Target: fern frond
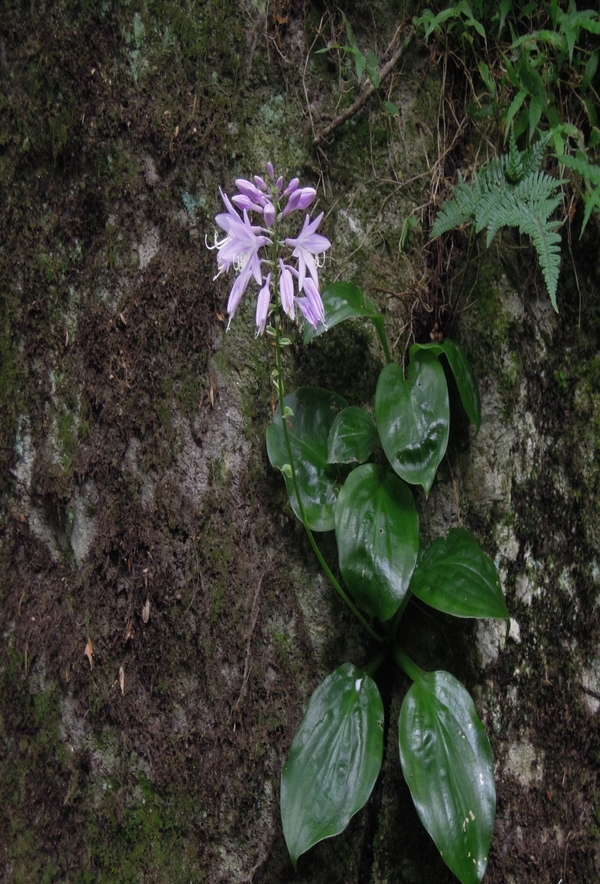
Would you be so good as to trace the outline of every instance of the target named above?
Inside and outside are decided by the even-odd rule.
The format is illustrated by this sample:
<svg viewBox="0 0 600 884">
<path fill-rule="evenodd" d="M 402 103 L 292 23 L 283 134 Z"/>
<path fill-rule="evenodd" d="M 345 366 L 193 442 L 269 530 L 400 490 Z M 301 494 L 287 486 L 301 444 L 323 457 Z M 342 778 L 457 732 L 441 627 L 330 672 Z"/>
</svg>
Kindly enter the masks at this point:
<svg viewBox="0 0 600 884">
<path fill-rule="evenodd" d="M 561 200 L 561 194 L 556 192 L 557 187 L 567 182 L 565 179 L 557 179 L 552 177 L 541 171 L 537 171 L 530 174 L 519 183 L 514 189 L 514 195 L 516 200 L 521 200 L 532 206 L 539 204 L 539 212 L 541 213 L 544 207 L 544 203 L 551 198 L 554 204 L 545 216 L 547 218 L 552 211 L 557 207 Z"/>
<path fill-rule="evenodd" d="M 540 169 L 544 156 L 546 148 L 551 138 L 551 133 L 547 133 L 531 146 L 522 154 L 523 170 L 523 178 Z"/>
<path fill-rule="evenodd" d="M 432 228 L 432 237 L 469 222 L 473 222 L 477 233 L 487 229 L 486 243 L 488 247 L 500 227 L 517 227 L 521 233 L 529 235 L 535 248 L 553 307 L 557 310 L 556 294 L 560 260 L 560 236 L 557 232 L 558 222 L 548 220 L 561 201 L 560 186 L 566 181 L 551 177 L 540 169 L 549 134 L 523 152 L 518 151 L 512 134 L 509 153 L 492 159 L 483 166 L 472 182 L 466 183 L 463 179 L 454 189 L 453 198 L 446 200 Z"/>
<path fill-rule="evenodd" d="M 517 149 L 516 142 L 511 128 L 511 134 L 509 148 L 509 153 L 502 158 L 506 160 L 504 171 L 505 177 L 510 183 L 516 184 L 521 181 L 525 174 L 523 159 L 523 154 Z"/>
<path fill-rule="evenodd" d="M 529 208 L 523 213 L 519 227 L 520 232 L 530 236 L 537 252 L 540 265 L 553 308 L 558 313 L 556 297 L 560 262 L 560 250 L 561 236 L 555 231 L 561 222 L 547 223 L 535 212 Z"/>
<path fill-rule="evenodd" d="M 431 232 L 431 237 L 434 238 L 451 229 L 457 228 L 473 220 L 473 215 L 478 198 L 478 192 L 473 187 L 473 183 L 462 180 L 453 189 L 453 198 L 445 201 L 440 212 L 437 216 Z"/>
</svg>

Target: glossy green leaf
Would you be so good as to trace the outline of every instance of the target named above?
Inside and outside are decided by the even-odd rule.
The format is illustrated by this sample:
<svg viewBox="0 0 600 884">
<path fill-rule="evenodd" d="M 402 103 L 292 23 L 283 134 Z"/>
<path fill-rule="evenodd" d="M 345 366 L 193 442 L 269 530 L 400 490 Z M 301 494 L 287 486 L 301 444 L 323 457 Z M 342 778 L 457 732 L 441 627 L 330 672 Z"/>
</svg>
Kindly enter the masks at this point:
<svg viewBox="0 0 600 884">
<path fill-rule="evenodd" d="M 304 387 L 285 397 L 284 408 L 291 408 L 292 415 L 285 418 L 288 429 L 297 478 L 308 524 L 314 531 L 328 531 L 334 528 L 334 513 L 339 487 L 339 471 L 327 462 L 327 445 L 330 428 L 337 414 L 347 406 L 347 401 L 342 397 L 320 388 Z M 285 441 L 280 408 L 279 406 L 267 431 L 267 451 L 271 464 L 282 471 L 291 506 L 298 518 L 302 517 L 292 478 L 289 455 Z"/>
<path fill-rule="evenodd" d="M 437 355 L 445 355 L 454 376 L 464 409 L 470 421 L 479 429 L 481 422 L 481 406 L 478 385 L 465 353 L 461 346 L 449 338 L 440 343 L 420 344 L 414 344 L 410 350 L 411 355 L 420 350 L 429 350 Z"/>
<path fill-rule="evenodd" d="M 401 765 L 420 819 L 434 841 L 446 864 L 463 884 L 479 884 L 485 872 L 495 817 L 495 789 L 492 753 L 486 733 L 470 696 L 463 686 L 450 673 L 439 671 L 421 675 L 410 688 L 403 702 L 399 720 L 399 744 Z"/>
<path fill-rule="evenodd" d="M 349 463 L 354 462 L 363 463 L 379 445 L 379 438 L 376 426 L 372 418 L 365 410 L 358 406 L 349 406 L 337 414 L 329 432 L 327 454 L 327 463 Z"/>
<path fill-rule="evenodd" d="M 373 324 L 380 340 L 387 360 L 390 361 L 389 350 L 385 330 L 384 317 L 377 308 L 355 284 L 347 282 L 337 282 L 327 286 L 320 292 L 325 312 L 325 322 L 319 324 L 317 329 L 307 323 L 304 328 L 303 335 L 304 344 L 310 342 L 314 337 L 323 333 L 334 326 L 347 319 L 354 317 L 361 317 L 368 318 Z"/>
<path fill-rule="evenodd" d="M 335 514 L 335 524 L 340 570 L 346 584 L 360 607 L 369 614 L 385 621 L 395 614 L 406 594 L 417 559 L 419 544 L 419 532 L 418 517 L 411 491 L 403 481 L 390 471 L 373 464 L 365 464 L 352 471 L 340 492 Z"/>
<path fill-rule="evenodd" d="M 449 431 L 449 405 L 447 384 L 443 370 L 435 354 L 422 350 L 411 354 L 406 381 L 400 366 L 393 364 L 386 365 L 379 376 L 375 400 L 375 417 L 383 448 L 395 472 L 409 484 L 421 484 L 428 495 L 438 466 L 446 451 Z"/>
<path fill-rule="evenodd" d="M 337 282 L 324 287 L 321 292 L 325 313 L 325 322 L 320 324 L 317 329 L 308 324 L 304 327 L 303 338 L 305 343 L 343 321 L 352 317 L 381 317 L 380 313 L 375 306 L 355 284 L 347 282 Z"/>
<path fill-rule="evenodd" d="M 376 684 L 370 677 L 349 662 L 338 668 L 319 685 L 311 697 L 307 710 L 294 738 L 289 757 L 283 768 L 281 780 L 281 812 L 284 835 L 291 859 L 295 868 L 298 857 L 318 842 L 343 831 L 354 814 L 363 807 L 370 795 L 380 770 L 382 760 L 384 716 L 383 705 Z"/>
<path fill-rule="evenodd" d="M 438 538 L 424 551 L 413 574 L 410 587 L 415 596 L 435 609 L 460 617 L 505 619 L 509 616 L 495 565 L 483 552 L 475 537 L 465 528 L 452 528 L 445 538 Z"/>
</svg>

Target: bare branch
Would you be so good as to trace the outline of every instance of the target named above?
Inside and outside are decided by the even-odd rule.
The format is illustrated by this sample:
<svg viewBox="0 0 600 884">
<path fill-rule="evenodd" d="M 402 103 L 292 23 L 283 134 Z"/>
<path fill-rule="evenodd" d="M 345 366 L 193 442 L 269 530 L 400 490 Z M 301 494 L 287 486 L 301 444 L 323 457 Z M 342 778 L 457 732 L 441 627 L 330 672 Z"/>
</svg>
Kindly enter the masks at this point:
<svg viewBox="0 0 600 884">
<path fill-rule="evenodd" d="M 313 145 L 316 146 L 326 139 L 338 128 L 357 113 L 374 93 L 377 91 L 372 83 L 370 83 L 359 95 L 353 103 L 344 113 L 337 117 L 313 139 Z M 410 43 L 414 35 L 414 31 L 411 29 L 400 46 L 389 61 L 380 69 L 380 83 L 378 88 L 380 88 L 384 81 L 392 72 L 399 62 Z"/>
</svg>

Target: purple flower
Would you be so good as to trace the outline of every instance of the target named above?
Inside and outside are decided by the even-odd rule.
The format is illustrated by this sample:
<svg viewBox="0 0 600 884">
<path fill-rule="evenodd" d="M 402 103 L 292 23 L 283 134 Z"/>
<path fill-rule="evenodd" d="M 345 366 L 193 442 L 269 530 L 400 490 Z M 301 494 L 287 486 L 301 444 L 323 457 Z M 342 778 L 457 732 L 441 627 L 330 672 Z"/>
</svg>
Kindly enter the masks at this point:
<svg viewBox="0 0 600 884">
<path fill-rule="evenodd" d="M 294 249 L 293 255 L 298 261 L 298 287 L 301 292 L 304 288 L 307 268 L 314 282 L 318 293 L 318 275 L 315 257 L 325 252 L 331 245 L 329 240 L 325 236 L 315 233 L 323 217 L 323 212 L 315 219 L 310 222 L 310 216 L 306 215 L 303 227 L 298 237 L 285 239 L 285 244 Z"/>
<path fill-rule="evenodd" d="M 269 310 L 270 298 L 270 289 L 271 273 L 269 273 L 263 286 L 259 292 L 257 300 L 256 315 L 257 335 L 264 333 Z"/>
<path fill-rule="evenodd" d="M 227 234 L 220 242 L 215 236 L 215 243 L 213 247 L 218 249 L 217 259 L 219 274 L 228 270 L 233 266 L 239 273 L 230 292 L 227 308 L 230 320 L 235 312 L 252 276 L 260 286 L 263 280 L 261 265 L 258 251 L 263 245 L 271 244 L 271 239 L 261 234 L 262 228 L 251 225 L 246 210 L 241 218 L 225 194 L 221 193 L 227 212 L 216 215 L 216 222 Z"/>
<path fill-rule="evenodd" d="M 240 209 L 248 211 L 252 211 L 263 212 L 263 208 L 248 197 L 242 194 L 237 194 L 232 197 L 231 201 Z"/>
<path fill-rule="evenodd" d="M 269 202 L 267 202 L 263 209 L 264 220 L 267 227 L 272 227 L 275 221 L 276 213 L 274 206 Z"/>
<path fill-rule="evenodd" d="M 316 286 L 310 278 L 307 278 L 304 283 L 304 287 L 305 297 L 295 299 L 296 303 L 305 319 L 316 329 L 320 323 L 324 323 L 325 319 L 324 307 L 318 290 Z"/>
<path fill-rule="evenodd" d="M 323 212 L 311 222 L 309 214 L 305 216 L 303 226 L 296 238 L 282 238 L 285 234 L 279 232 L 282 220 L 293 211 L 303 211 L 316 199 L 316 190 L 311 187 L 300 187 L 298 177 L 286 183 L 281 176 L 277 177 L 272 164 L 267 163 L 268 179 L 255 175 L 252 180 L 243 178 L 236 179 L 237 191 L 231 198 L 220 191 L 226 211 L 218 214 L 215 221 L 225 234 L 220 240 L 215 234 L 214 244 L 207 247 L 217 250 L 218 275 L 233 268 L 236 274 L 227 303 L 228 327 L 251 280 L 259 287 L 256 306 L 257 334 L 262 334 L 265 329 L 271 303 L 271 281 L 276 288 L 281 311 L 293 320 L 296 315 L 296 305 L 304 318 L 315 327 L 324 322 L 324 310 L 318 287 L 318 272 L 323 254 L 330 246 L 329 240 L 316 232 L 323 218 Z M 250 212 L 260 213 L 263 226 L 253 225 L 249 217 Z M 267 246 L 266 254 L 259 254 Z"/>
<path fill-rule="evenodd" d="M 262 206 L 267 202 L 267 198 L 264 193 L 261 192 L 255 184 L 245 179 L 236 179 L 236 185 L 241 194 Z"/>
<path fill-rule="evenodd" d="M 279 287 L 279 291 L 282 308 L 287 315 L 293 320 L 295 315 L 294 306 L 294 290 L 292 273 L 280 258 L 279 261 L 280 268 Z"/>
</svg>

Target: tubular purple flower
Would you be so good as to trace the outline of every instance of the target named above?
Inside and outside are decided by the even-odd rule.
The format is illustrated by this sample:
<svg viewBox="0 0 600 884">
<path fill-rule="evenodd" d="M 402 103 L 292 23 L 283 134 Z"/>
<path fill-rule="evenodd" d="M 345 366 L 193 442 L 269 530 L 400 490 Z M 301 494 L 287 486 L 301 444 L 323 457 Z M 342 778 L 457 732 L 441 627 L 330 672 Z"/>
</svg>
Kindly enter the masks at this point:
<svg viewBox="0 0 600 884">
<path fill-rule="evenodd" d="M 279 219 L 283 219 L 285 217 L 297 208 L 297 204 L 299 200 L 300 195 L 299 191 L 294 191 L 290 197 L 287 204 L 283 210 L 279 215 Z"/>
<path fill-rule="evenodd" d="M 316 329 L 317 329 L 320 323 L 324 322 L 324 312 L 317 291 L 317 295 L 319 299 L 320 305 L 312 298 L 306 297 L 296 298 L 295 301 L 306 321 Z"/>
<path fill-rule="evenodd" d="M 236 179 L 236 185 L 241 193 L 260 205 L 263 207 L 268 198 L 251 182 L 245 179 Z"/>
<path fill-rule="evenodd" d="M 261 234 L 261 228 L 251 225 L 246 211 L 244 211 L 242 220 L 225 194 L 221 193 L 223 200 L 228 211 L 216 216 L 216 222 L 228 234 L 220 241 L 215 240 L 215 246 L 218 250 L 217 259 L 219 272 L 228 271 L 233 265 L 239 274 L 230 292 L 227 309 L 230 319 L 235 312 L 252 276 L 259 285 L 263 282 L 261 263 L 257 251 L 263 246 L 272 243 L 269 238 Z"/>
<path fill-rule="evenodd" d="M 242 194 L 239 194 L 232 196 L 232 202 L 239 208 L 243 210 L 261 212 L 262 214 L 263 209 L 261 206 L 254 202 L 248 197 Z"/>
<path fill-rule="evenodd" d="M 316 196 L 316 189 L 309 187 L 305 187 L 300 192 L 300 196 L 297 207 L 298 210 L 305 210 L 312 203 Z"/>
<path fill-rule="evenodd" d="M 246 289 L 252 274 L 252 269 L 248 263 L 242 269 L 239 275 L 236 279 L 232 287 L 227 304 L 227 311 L 229 318 L 227 328 L 228 330 L 232 319 L 238 307 L 242 297 Z"/>
<path fill-rule="evenodd" d="M 304 290 L 306 298 L 310 305 L 312 313 L 317 317 L 318 321 L 324 323 L 325 317 L 324 306 L 319 291 L 317 287 L 310 278 L 306 278 L 304 285 Z"/>
<path fill-rule="evenodd" d="M 325 236 L 315 233 L 323 217 L 323 212 L 311 222 L 309 214 L 305 216 L 303 228 L 297 238 L 286 238 L 285 244 L 293 248 L 293 255 L 298 261 L 298 288 L 300 292 L 304 289 L 307 269 L 318 291 L 318 275 L 315 257 L 325 252 L 331 245 L 329 240 Z"/>
<path fill-rule="evenodd" d="M 262 288 L 259 292 L 257 300 L 256 315 L 257 335 L 264 333 L 269 310 L 270 298 L 270 289 L 271 273 L 269 273 Z"/>
<path fill-rule="evenodd" d="M 271 202 L 267 202 L 264 208 L 263 212 L 265 224 L 268 227 L 272 227 L 274 223 L 276 215 L 275 209 Z"/>
<path fill-rule="evenodd" d="M 282 195 L 285 197 L 290 195 L 298 189 L 299 183 L 299 179 L 294 177 L 289 183 L 287 187 L 284 191 Z"/>
<path fill-rule="evenodd" d="M 279 291 L 282 307 L 285 313 L 293 320 L 295 316 L 294 305 L 294 293 L 293 278 L 290 269 L 286 266 L 281 258 L 279 260 L 280 271 L 279 284 Z"/>
<path fill-rule="evenodd" d="M 256 315 L 257 335 L 265 331 L 271 303 L 271 283 L 278 287 L 278 301 L 283 312 L 292 320 L 297 317 L 296 306 L 307 322 L 316 327 L 324 321 L 325 313 L 318 286 L 318 269 L 321 265 L 320 258 L 330 246 L 329 240 L 316 232 L 324 213 L 312 220 L 306 213 L 302 228 L 296 238 L 287 238 L 274 245 L 273 239 L 277 217 L 281 218 L 295 210 L 303 211 L 316 199 L 316 190 L 311 187 L 300 187 L 297 177 L 286 184 L 282 176 L 276 180 L 273 166 L 270 162 L 266 167 L 270 179 L 268 183 L 259 175 L 253 176 L 253 181 L 241 178 L 236 180 L 238 192 L 230 198 L 220 190 L 226 211 L 219 213 L 214 220 L 225 233 L 220 239 L 215 235 L 213 244 L 206 243 L 208 248 L 217 250 L 218 275 L 233 268 L 236 273 L 227 303 L 228 327 L 252 278 L 258 284 Z M 260 212 L 263 226 L 251 224 L 249 212 Z M 265 246 L 274 248 L 261 259 L 259 252 Z M 277 254 L 277 266 L 272 267 Z M 269 271 L 262 274 L 266 264 Z M 285 208 L 276 215 L 286 202 Z"/>
</svg>

